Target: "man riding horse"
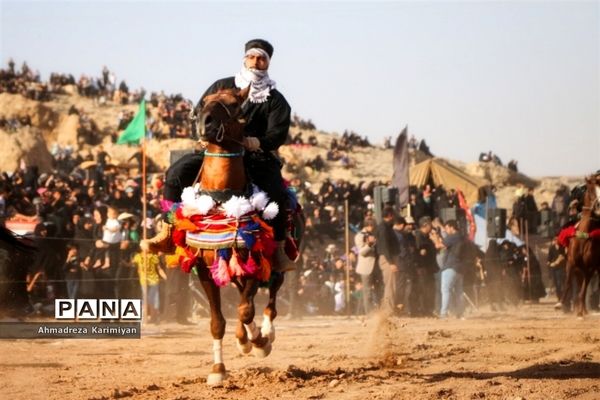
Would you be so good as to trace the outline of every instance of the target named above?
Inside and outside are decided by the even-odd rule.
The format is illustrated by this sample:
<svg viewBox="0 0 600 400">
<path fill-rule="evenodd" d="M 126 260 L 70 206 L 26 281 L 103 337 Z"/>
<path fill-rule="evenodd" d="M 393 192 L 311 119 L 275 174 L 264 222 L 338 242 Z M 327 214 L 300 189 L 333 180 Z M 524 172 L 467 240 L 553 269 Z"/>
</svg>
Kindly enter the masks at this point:
<svg viewBox="0 0 600 400">
<path fill-rule="evenodd" d="M 196 111 L 200 110 L 206 97 L 222 89 L 249 89 L 248 97 L 242 107 L 242 116 L 246 121 L 243 145 L 245 149 L 244 162 L 248 173 L 253 183 L 266 192 L 270 199 L 280 205 L 278 215 L 271 221 L 277 246 L 272 267 L 274 271 L 282 272 L 294 268 L 284 250 L 287 230 L 287 212 L 288 196 L 281 173 L 281 162 L 274 153 L 286 141 L 290 125 L 290 107 L 284 97 L 275 87 L 275 82 L 268 76 L 268 69 L 273 52 L 273 47 L 267 40 L 255 39 L 246 43 L 245 52 L 241 69 L 235 76 L 221 79 L 212 84 L 202 96 L 196 107 Z M 183 156 L 167 170 L 164 189 L 164 199 L 174 202 L 181 202 L 181 194 L 184 188 L 192 185 L 198 176 L 204 157 L 204 151 Z M 163 251 L 168 253 L 174 250 L 171 238 L 172 226 L 165 222 L 162 231 L 141 245 L 151 252 Z M 211 129 L 212 120 L 203 121 L 205 129 Z"/>
</svg>

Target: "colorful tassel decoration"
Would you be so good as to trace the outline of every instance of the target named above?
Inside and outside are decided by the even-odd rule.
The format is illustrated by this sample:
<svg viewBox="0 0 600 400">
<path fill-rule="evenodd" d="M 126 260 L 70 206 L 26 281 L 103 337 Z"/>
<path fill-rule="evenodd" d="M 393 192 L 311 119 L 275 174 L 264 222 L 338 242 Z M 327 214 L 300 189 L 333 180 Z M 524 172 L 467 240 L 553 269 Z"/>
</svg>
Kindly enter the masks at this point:
<svg viewBox="0 0 600 400">
<path fill-rule="evenodd" d="M 259 266 L 254 259 L 253 255 L 251 254 L 250 253 L 245 263 L 242 264 L 242 267 L 247 275 L 254 275 L 258 272 L 260 267 Z"/>
<path fill-rule="evenodd" d="M 229 261 L 229 272 L 231 276 L 241 276 L 245 275 L 244 271 L 240 262 L 238 254 L 234 252 Z"/>
<path fill-rule="evenodd" d="M 231 279 L 228 269 L 227 262 L 223 258 L 219 257 L 215 257 L 215 261 L 210 269 L 211 275 L 213 280 L 217 286 L 221 287 L 225 286 L 230 283 Z"/>
</svg>

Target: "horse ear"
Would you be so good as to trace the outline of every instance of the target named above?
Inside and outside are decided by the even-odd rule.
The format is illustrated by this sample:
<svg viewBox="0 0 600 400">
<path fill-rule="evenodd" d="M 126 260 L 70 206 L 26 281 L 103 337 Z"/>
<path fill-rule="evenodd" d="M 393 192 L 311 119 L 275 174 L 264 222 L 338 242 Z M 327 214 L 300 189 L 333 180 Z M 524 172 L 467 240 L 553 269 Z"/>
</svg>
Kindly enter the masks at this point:
<svg viewBox="0 0 600 400">
<path fill-rule="evenodd" d="M 239 96 L 243 99 L 241 100 L 246 100 L 248 96 L 250 90 L 250 86 L 249 84 L 246 88 L 242 89 L 238 92 L 238 96 Z"/>
</svg>

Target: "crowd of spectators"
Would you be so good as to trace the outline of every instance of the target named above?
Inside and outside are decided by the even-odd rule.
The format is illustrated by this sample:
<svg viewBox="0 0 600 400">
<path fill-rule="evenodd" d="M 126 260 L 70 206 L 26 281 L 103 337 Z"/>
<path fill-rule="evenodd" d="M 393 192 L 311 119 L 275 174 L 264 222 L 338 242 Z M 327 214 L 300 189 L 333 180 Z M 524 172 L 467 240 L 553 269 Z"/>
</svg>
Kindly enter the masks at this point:
<svg viewBox="0 0 600 400">
<path fill-rule="evenodd" d="M 50 100 L 50 91 L 47 83 L 41 82 L 39 72 L 31 70 L 27 63 L 23 62 L 20 70 L 16 70 L 14 61 L 9 59 L 7 69 L 0 69 L 0 93 L 5 92 L 13 94 L 20 94 L 25 97 L 33 100 L 42 101 Z"/>
<path fill-rule="evenodd" d="M 541 267 L 536 254 L 522 244 L 508 240 L 490 241 L 485 253 L 467 239 L 465 221 L 445 218 L 443 210 L 458 206 L 456 190 L 428 185 L 410 190 L 410 213 L 404 218 L 389 206 L 381 212 L 389 212 L 378 225 L 375 221 L 374 189 L 384 182 L 363 182 L 355 184 L 342 180 L 327 180 L 314 192 L 309 183 L 294 178 L 291 183 L 305 209 L 307 228 L 303 262 L 281 296 L 292 299 L 290 311 L 297 314 L 365 314 L 381 306 L 393 314 L 415 316 L 463 316 L 463 299 L 473 307 L 488 302 L 494 310 L 526 302 L 536 302 L 545 295 Z M 138 245 L 145 224 L 149 237 L 154 233 L 160 212 L 162 180 L 158 174 L 152 179 L 146 194 L 147 214 L 142 215 L 140 178 L 111 168 L 111 157 L 99 145 L 93 154 L 80 155 L 71 148 L 54 145 L 52 149 L 54 172 L 40 175 L 37 169 L 22 162 L 17 170 L 0 176 L 0 218 L 4 221 L 28 221 L 34 225 L 32 238 L 38 250 L 34 261 L 28 268 L 26 285 L 31 306 L 19 312 L 40 312 L 51 306 L 53 297 L 139 297 L 146 278 L 156 287 L 148 292 L 154 306 L 153 319 L 158 320 L 167 313 L 185 323 L 190 315 L 190 297 L 204 310 L 208 309 L 201 292 L 191 284 L 188 276 L 169 266 L 164 256 L 148 261 L 151 270 L 145 271 Z M 568 191 L 561 187 L 553 203 L 559 223 L 570 219 Z M 344 248 L 346 199 L 348 202 L 348 220 L 353 242 L 347 255 Z M 371 270 L 366 274 L 358 267 L 370 251 L 373 260 Z M 516 202 L 535 203 L 531 192 L 520 192 Z M 518 233 L 519 212 L 515 211 L 513 220 Z M 560 293 L 560 283 L 555 282 L 556 290 Z M 180 290 L 188 296 L 175 295 Z M 347 268 L 351 280 L 346 280 Z"/>
<path fill-rule="evenodd" d="M 545 295 L 540 265 L 534 252 L 522 244 L 510 240 L 490 241 L 486 249 L 480 249 L 466 238 L 467 227 L 465 218 L 448 218 L 442 210 L 459 208 L 458 194 L 456 189 L 430 185 L 410 189 L 408 211 L 403 218 L 394 208 L 383 208 L 380 223 L 375 220 L 374 189 L 385 182 L 361 182 L 357 184 L 342 180 L 325 180 L 317 192 L 306 182 L 296 178 L 292 183 L 308 218 L 303 262 L 281 295 L 291 299 L 291 311 L 302 314 L 367 313 L 379 306 L 394 314 L 416 316 L 463 316 L 463 300 L 476 307 L 485 298 L 495 310 L 526 301 L 535 302 Z M 141 192 L 141 178 L 111 167 L 109 154 L 97 145 L 94 152 L 84 155 L 72 148 L 55 145 L 51 151 L 54 161 L 53 172 L 45 175 L 22 161 L 16 171 L 4 172 L 0 177 L 0 219 L 33 224 L 33 240 L 38 250 L 34 261 L 28 267 L 26 280 L 21 288 L 27 292 L 29 302 L 19 313 L 42 312 L 50 307 L 54 297 L 139 297 L 144 286 L 154 286 L 146 292 L 152 304 L 152 317 L 156 322 L 172 308 L 176 319 L 185 323 L 190 315 L 189 297 L 201 303 L 202 296 L 186 275 L 169 266 L 165 257 L 142 261 L 138 244 L 144 228 L 151 237 L 157 228 L 162 183 L 160 174 L 155 174 L 146 194 Z M 511 218 L 517 234 L 525 227 L 531 232 L 553 237 L 561 226 L 576 218 L 577 205 L 572 202 L 567 188 L 559 188 L 551 205 L 544 204 L 538 209 L 532 190 L 522 187 L 517 192 Z M 191 105 L 182 96 L 151 93 L 147 120 L 149 135 L 158 138 L 189 137 L 187 118 Z M 100 78 L 81 77 L 77 82 L 72 76 L 52 74 L 48 94 L 59 94 L 64 86 L 75 84 L 82 95 L 95 98 L 101 103 L 112 101 L 121 104 L 139 101 L 144 91 L 130 92 L 124 81 L 116 88 L 116 77 L 105 67 Z M 322 170 L 340 154 L 346 154 L 356 147 L 370 146 L 369 141 L 352 132 L 345 132 L 340 140 L 332 139 L 326 161 L 319 157 L 309 163 L 313 169 Z M 0 72 L 0 89 L 12 93 L 21 93 L 28 83 L 39 83 L 39 76 L 24 65 L 18 73 L 10 62 L 9 68 Z M 80 116 L 80 135 L 93 144 L 99 129 L 85 111 L 72 106 L 69 112 Z M 348 203 L 348 222 L 354 240 L 348 253 L 344 250 L 346 199 Z M 117 129 L 123 129 L 134 115 L 125 112 L 118 116 Z M 424 141 L 417 142 L 413 135 L 409 143 L 410 148 L 422 150 Z M 305 145 L 301 132 L 289 140 L 295 145 Z M 310 130 L 309 123 L 294 116 L 295 125 Z M 13 121 L 0 121 L 6 128 L 15 129 Z M 142 196 L 148 206 L 146 215 L 142 215 Z M 313 135 L 306 144 L 314 146 L 319 144 Z M 553 266 L 559 265 L 559 255 L 554 255 Z M 480 201 L 494 193 L 486 190 Z M 551 277 L 561 280 L 559 271 Z M 26 125 L 32 121 L 17 121 Z"/>
<path fill-rule="evenodd" d="M 20 94 L 30 99 L 41 101 L 45 101 L 66 93 L 68 87 L 75 88 L 80 95 L 94 100 L 97 105 L 118 105 L 137 104 L 148 95 L 143 88 L 138 90 L 131 90 L 125 81 L 118 82 L 115 73 L 104 66 L 99 77 L 83 74 L 77 79 L 71 74 L 52 73 L 47 83 L 41 81 L 39 72 L 33 72 L 25 61 L 20 70 L 16 70 L 14 62 L 10 60 L 6 69 L 0 69 L 0 93 Z M 146 125 L 148 137 L 159 140 L 173 138 L 189 138 L 191 134 L 191 127 L 188 116 L 192 107 L 191 103 L 179 94 L 167 95 L 163 92 L 157 93 L 153 92 L 148 96 Z M 78 139 L 81 144 L 95 145 L 99 143 L 101 136 L 108 132 L 99 132 L 97 125 L 87 112 L 80 107 L 73 105 L 68 114 L 77 114 L 80 118 L 80 126 L 78 130 Z M 134 111 L 123 109 L 119 114 L 113 129 L 108 134 L 116 141 L 119 132 L 126 128 L 127 124 L 133 119 Z M 22 126 L 27 126 L 32 124 L 26 117 L 0 120 L 0 127 L 10 131 L 15 131 Z"/>
</svg>

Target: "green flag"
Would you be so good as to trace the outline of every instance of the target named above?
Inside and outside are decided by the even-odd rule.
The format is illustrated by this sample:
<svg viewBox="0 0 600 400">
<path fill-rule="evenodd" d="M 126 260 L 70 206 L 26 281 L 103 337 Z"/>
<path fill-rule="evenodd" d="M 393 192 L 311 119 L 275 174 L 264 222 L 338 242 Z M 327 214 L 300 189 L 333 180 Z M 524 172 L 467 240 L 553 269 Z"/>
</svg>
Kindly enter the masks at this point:
<svg viewBox="0 0 600 400">
<path fill-rule="evenodd" d="M 133 119 L 128 125 L 124 131 L 119 137 L 116 144 L 128 144 L 133 143 L 138 144 L 140 140 L 144 137 L 145 133 L 145 117 L 146 115 L 145 100 L 142 100 L 137 113 Z"/>
</svg>

